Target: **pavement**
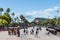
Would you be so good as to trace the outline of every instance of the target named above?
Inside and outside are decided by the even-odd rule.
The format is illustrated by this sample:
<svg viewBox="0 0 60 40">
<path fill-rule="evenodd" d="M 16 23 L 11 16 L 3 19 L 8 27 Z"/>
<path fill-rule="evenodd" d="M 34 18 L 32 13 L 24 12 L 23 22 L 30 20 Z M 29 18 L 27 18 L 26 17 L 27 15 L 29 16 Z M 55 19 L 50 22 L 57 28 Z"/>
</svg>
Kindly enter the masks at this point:
<svg viewBox="0 0 60 40">
<path fill-rule="evenodd" d="M 41 31 L 39 31 L 38 37 L 35 37 L 35 33 L 36 29 L 35 27 L 34 35 L 32 35 L 30 34 L 30 30 L 33 28 L 31 27 L 27 29 L 29 29 L 29 34 L 28 35 L 24 35 L 23 33 L 23 29 L 20 30 L 21 34 L 21 37 L 17 37 L 17 35 L 13 36 L 15 35 L 8 35 L 8 33 L 9 32 L 5 31 L 0 32 L 0 40 L 60 40 L 60 36 L 54 35 L 50 33 L 48 36 L 47 33 L 46 28 L 43 28 L 43 26 Z"/>
</svg>

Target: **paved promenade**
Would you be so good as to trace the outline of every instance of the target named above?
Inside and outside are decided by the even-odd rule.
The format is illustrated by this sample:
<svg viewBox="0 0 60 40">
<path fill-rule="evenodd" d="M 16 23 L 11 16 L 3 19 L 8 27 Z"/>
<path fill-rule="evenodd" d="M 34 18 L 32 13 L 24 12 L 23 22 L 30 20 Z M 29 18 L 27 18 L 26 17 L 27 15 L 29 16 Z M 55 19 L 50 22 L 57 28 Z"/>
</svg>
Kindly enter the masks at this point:
<svg viewBox="0 0 60 40">
<path fill-rule="evenodd" d="M 17 34 L 16 36 L 12 35 L 9 36 L 7 31 L 3 32 L 0 32 L 0 40 L 60 40 L 60 36 L 50 34 L 50 35 L 45 34 L 48 32 L 44 29 L 46 28 L 42 28 L 42 31 L 39 32 L 38 37 L 38 38 L 34 36 L 36 35 L 27 34 L 29 35 L 23 35 L 23 29 L 19 31 L 21 31 L 21 37 L 17 37 Z M 33 28 L 29 28 L 29 32 L 31 29 Z"/>
</svg>

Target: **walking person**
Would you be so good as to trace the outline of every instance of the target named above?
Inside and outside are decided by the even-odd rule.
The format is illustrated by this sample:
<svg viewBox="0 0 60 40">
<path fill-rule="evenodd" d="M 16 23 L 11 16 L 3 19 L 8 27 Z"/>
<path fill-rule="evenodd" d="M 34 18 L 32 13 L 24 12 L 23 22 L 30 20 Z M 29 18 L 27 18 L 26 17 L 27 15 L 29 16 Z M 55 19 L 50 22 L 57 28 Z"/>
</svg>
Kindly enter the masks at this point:
<svg viewBox="0 0 60 40">
<path fill-rule="evenodd" d="M 11 35 L 11 33 L 9 29 L 8 31 L 8 35 Z"/>
<path fill-rule="evenodd" d="M 8 29 L 8 35 L 11 35 L 10 30 L 8 27 L 7 31 Z"/>
<path fill-rule="evenodd" d="M 47 35 L 50 35 L 50 31 L 47 31 Z"/>
<path fill-rule="evenodd" d="M 38 27 L 36 30 L 35 38 L 36 37 L 38 37 L 39 29 Z"/>
<path fill-rule="evenodd" d="M 32 28 L 35 29 L 35 27 Z"/>
<path fill-rule="evenodd" d="M 26 29 L 25 31 L 25 27 L 23 32 L 25 36 Z"/>
<path fill-rule="evenodd" d="M 20 30 L 18 25 L 17 32 L 19 38 L 20 36 Z"/>
<path fill-rule="evenodd" d="M 42 30 L 40 26 L 39 28 L 40 32 Z"/>
<path fill-rule="evenodd" d="M 11 30 L 11 34 L 13 35 L 13 27 Z"/>
<path fill-rule="evenodd" d="M 35 30 L 34 26 L 33 29 L 31 29 L 30 33 L 33 34 L 34 34 L 34 28 Z"/>
<path fill-rule="evenodd" d="M 28 28 L 25 29 L 26 35 L 28 34 Z"/>
<path fill-rule="evenodd" d="M 32 34 L 34 34 L 34 30 L 32 29 L 31 28 L 30 34 L 34 35 Z"/>
<path fill-rule="evenodd" d="M 12 29 L 12 35 L 14 35 L 14 26 Z"/>
<path fill-rule="evenodd" d="M 14 28 L 14 35 L 16 35 L 16 28 Z"/>
</svg>

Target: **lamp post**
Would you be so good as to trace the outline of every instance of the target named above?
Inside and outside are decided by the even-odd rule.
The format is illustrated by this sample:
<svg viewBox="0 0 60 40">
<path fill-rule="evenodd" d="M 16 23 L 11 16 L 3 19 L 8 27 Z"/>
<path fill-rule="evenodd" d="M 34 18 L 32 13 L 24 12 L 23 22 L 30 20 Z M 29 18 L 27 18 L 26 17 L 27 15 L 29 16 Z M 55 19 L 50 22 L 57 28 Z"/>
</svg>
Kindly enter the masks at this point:
<svg viewBox="0 0 60 40">
<path fill-rule="evenodd" d="M 57 12 L 56 21 L 56 26 L 58 23 L 58 19 L 57 19 L 59 14 L 58 14 L 60 11 L 59 10 L 55 11 Z"/>
<path fill-rule="evenodd" d="M 48 20 L 50 21 L 50 16 L 48 16 Z M 50 23 L 48 23 L 48 26 L 50 26 Z"/>
</svg>

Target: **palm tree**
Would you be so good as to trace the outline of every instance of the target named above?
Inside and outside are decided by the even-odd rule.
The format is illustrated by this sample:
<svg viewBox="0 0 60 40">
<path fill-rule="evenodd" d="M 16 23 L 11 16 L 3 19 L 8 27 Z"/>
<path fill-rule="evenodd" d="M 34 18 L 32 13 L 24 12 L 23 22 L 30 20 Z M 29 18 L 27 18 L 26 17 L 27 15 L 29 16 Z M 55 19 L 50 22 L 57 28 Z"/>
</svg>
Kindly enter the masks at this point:
<svg viewBox="0 0 60 40">
<path fill-rule="evenodd" d="M 16 17 L 16 22 L 18 22 L 18 17 Z"/>
<path fill-rule="evenodd" d="M 12 13 L 13 19 L 14 20 L 15 13 Z"/>
<path fill-rule="evenodd" d="M 21 22 L 23 21 L 24 22 L 26 20 L 24 16 L 22 15 L 20 16 Z"/>
<path fill-rule="evenodd" d="M 14 19 L 16 23 L 17 18 L 14 18 Z"/>
<path fill-rule="evenodd" d="M 18 17 L 17 18 L 17 22 L 19 22 L 20 21 Z"/>
<path fill-rule="evenodd" d="M 0 16 L 2 14 L 3 8 L 0 8 Z"/>
<path fill-rule="evenodd" d="M 13 19 L 13 24 L 14 22 L 14 15 L 16 14 L 12 13 Z"/>
<path fill-rule="evenodd" d="M 27 19 L 22 15 L 19 17 L 21 18 L 21 22 L 24 22 L 26 26 L 27 25 L 29 24 L 29 23 Z"/>
<path fill-rule="evenodd" d="M 13 19 L 15 14 L 16 13 L 12 13 Z"/>
<path fill-rule="evenodd" d="M 25 24 L 25 18 L 22 14 L 20 17 L 22 24 L 24 22 Z"/>
<path fill-rule="evenodd" d="M 10 8 L 6 8 L 8 9 L 5 11 L 9 13 L 10 12 Z"/>
</svg>

